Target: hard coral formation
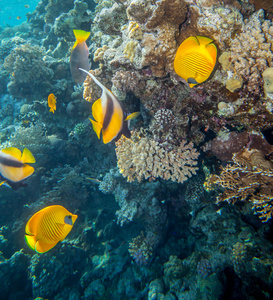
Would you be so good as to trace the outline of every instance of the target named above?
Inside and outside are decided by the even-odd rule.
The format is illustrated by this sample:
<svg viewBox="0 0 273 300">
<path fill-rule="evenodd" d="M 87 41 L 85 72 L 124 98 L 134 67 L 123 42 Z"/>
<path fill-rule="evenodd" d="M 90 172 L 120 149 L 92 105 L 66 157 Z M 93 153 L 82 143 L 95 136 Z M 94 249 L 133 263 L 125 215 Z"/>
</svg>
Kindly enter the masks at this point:
<svg viewBox="0 0 273 300">
<path fill-rule="evenodd" d="M 142 40 L 140 41 L 141 51 L 141 67 L 150 66 L 154 75 L 158 77 L 165 76 L 167 71 L 173 71 L 173 61 L 177 45 L 176 44 L 176 37 L 178 36 L 179 26 L 181 24 L 185 21 L 187 13 L 187 8 L 186 4 L 183 0 L 167 1 L 166 0 L 156 1 L 152 0 L 146 1 L 137 0 L 127 1 L 127 12 L 129 19 L 134 20 L 139 25 L 143 32 Z"/>
<path fill-rule="evenodd" d="M 231 74 L 233 79 L 238 79 L 243 78 L 248 91 L 256 95 L 261 94 L 262 84 L 262 74 L 265 69 L 273 66 L 273 51 L 272 47 L 273 39 L 273 25 L 271 21 L 264 19 L 264 10 L 260 10 L 253 14 L 245 23 L 242 27 L 240 32 L 236 36 L 235 38 L 230 40 L 230 49 L 231 53 L 229 59 L 229 65 L 226 70 Z"/>
<path fill-rule="evenodd" d="M 46 62 L 43 59 L 45 53 L 44 49 L 38 46 L 32 45 L 28 43 L 20 45 L 12 50 L 11 54 L 6 57 L 4 63 L 4 68 L 9 72 L 10 76 L 10 81 L 8 84 L 8 89 L 11 94 L 16 97 L 23 97 L 42 90 L 50 90 L 50 84 L 49 80 L 53 77 L 53 70 L 48 67 Z"/>
<path fill-rule="evenodd" d="M 222 168 L 220 175 L 211 175 L 205 183 L 205 186 L 209 189 L 213 188 L 213 185 L 217 185 L 224 188 L 224 192 L 217 197 L 217 203 L 225 201 L 233 204 L 238 201 L 246 201 L 250 202 L 252 207 L 264 223 L 273 217 L 273 201 L 272 197 L 273 183 L 273 163 L 267 160 L 262 152 L 258 150 L 249 150 L 245 148 L 233 156 L 233 164 L 228 164 L 226 167 Z"/>
<path fill-rule="evenodd" d="M 177 46 L 176 39 L 178 35 L 179 27 L 185 20 L 187 13 L 187 6 L 183 0 L 168 1 L 164 0 L 158 1 L 151 0 L 147 1 L 129 0 L 119 4 L 115 3 L 112 7 L 101 10 L 96 17 L 96 26 L 98 29 L 92 38 L 94 43 L 90 46 L 95 50 L 105 45 L 110 49 L 105 52 L 104 58 L 110 67 L 114 69 L 120 66 L 134 66 L 134 68 L 139 69 L 149 66 L 155 76 L 160 77 L 164 76 L 169 72 L 173 70 L 173 60 Z M 122 40 L 115 35 L 122 34 Z M 104 19 L 110 20 L 107 24 Z M 102 32 L 108 34 L 103 36 Z"/>
<path fill-rule="evenodd" d="M 158 142 L 147 136 L 141 137 L 136 133 L 134 133 L 131 140 L 123 136 L 116 142 L 116 151 L 120 173 L 130 182 L 136 180 L 140 182 L 144 179 L 154 180 L 157 178 L 161 178 L 165 180 L 170 180 L 181 183 L 183 182 L 196 173 L 198 169 L 197 164 L 197 159 L 199 154 L 193 146 L 193 143 L 188 143 L 184 140 L 181 141 L 180 145 L 170 150 L 166 148 Z"/>
</svg>

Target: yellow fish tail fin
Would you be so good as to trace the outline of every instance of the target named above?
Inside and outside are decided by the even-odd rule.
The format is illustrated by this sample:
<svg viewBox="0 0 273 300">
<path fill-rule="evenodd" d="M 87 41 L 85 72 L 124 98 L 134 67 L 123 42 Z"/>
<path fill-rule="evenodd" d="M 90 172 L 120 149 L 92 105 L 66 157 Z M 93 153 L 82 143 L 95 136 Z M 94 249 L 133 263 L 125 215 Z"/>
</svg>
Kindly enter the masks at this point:
<svg viewBox="0 0 273 300">
<path fill-rule="evenodd" d="M 33 250 L 35 250 L 36 238 L 35 236 L 31 235 L 25 235 L 25 240 L 27 245 Z"/>
<path fill-rule="evenodd" d="M 54 113 L 54 110 L 52 106 L 49 111 L 50 112 Z"/>
<path fill-rule="evenodd" d="M 6 148 L 1 150 L 2 152 L 12 156 L 18 160 L 21 160 L 22 153 L 21 152 L 18 148 L 12 147 L 8 147 L 10 148 Z"/>
<path fill-rule="evenodd" d="M 132 120 L 136 118 L 140 115 L 140 112 L 135 112 L 131 114 L 126 117 L 125 121 Z"/>
<path fill-rule="evenodd" d="M 22 162 L 25 163 L 35 163 L 36 161 L 34 157 L 30 151 L 29 149 L 25 148 L 24 147 L 23 153 L 21 159 Z"/>
<path fill-rule="evenodd" d="M 73 50 L 77 45 L 78 44 L 86 41 L 90 35 L 90 32 L 89 32 L 82 30 L 73 30 L 74 36 L 75 34 L 76 41 L 74 45 L 73 46 Z"/>
<path fill-rule="evenodd" d="M 93 128 L 93 129 L 97 135 L 98 139 L 100 139 L 100 135 L 102 127 L 103 126 L 99 123 L 91 119 L 88 119 L 91 121 Z"/>
</svg>

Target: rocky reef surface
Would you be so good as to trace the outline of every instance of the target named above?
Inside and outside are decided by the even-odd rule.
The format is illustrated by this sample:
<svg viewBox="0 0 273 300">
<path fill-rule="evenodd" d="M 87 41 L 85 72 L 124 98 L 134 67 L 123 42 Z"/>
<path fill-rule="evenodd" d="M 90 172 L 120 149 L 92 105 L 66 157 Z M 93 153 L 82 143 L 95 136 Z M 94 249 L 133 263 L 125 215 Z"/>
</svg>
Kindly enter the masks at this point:
<svg viewBox="0 0 273 300">
<path fill-rule="evenodd" d="M 204 0 L 73 0 L 62 1 L 41 0 L 33 12 L 27 14 L 27 21 L 18 26 L 0 28 L 0 132 L 1 150 L 7 147 L 28 148 L 36 158 L 35 173 L 25 181 L 26 186 L 14 190 L 2 185 L 0 193 L 0 299 L 151 299 L 273 299 L 273 247 L 272 243 L 273 187 L 273 6 L 270 1 Z M 130 123 L 131 138 L 122 137 L 118 141 L 105 144 L 98 140 L 90 122 L 92 104 L 100 97 L 101 91 L 89 76 L 81 87 L 74 84 L 69 68 L 69 57 L 75 40 L 72 29 L 90 30 L 91 34 L 87 41 L 92 72 L 120 101 L 126 113 L 140 111 L 141 115 Z M 53 204 L 61 205 L 79 216 L 68 237 L 47 253 L 39 254 L 28 248 L 24 240 L 25 226 L 29 218 L 40 209 Z M 196 35 L 209 37 L 214 40 L 219 53 L 216 67 L 209 80 L 193 88 L 174 72 L 173 63 L 177 49 L 185 38 Z M 47 105 L 47 96 L 53 92 L 57 98 L 56 111 L 52 115 Z"/>
</svg>

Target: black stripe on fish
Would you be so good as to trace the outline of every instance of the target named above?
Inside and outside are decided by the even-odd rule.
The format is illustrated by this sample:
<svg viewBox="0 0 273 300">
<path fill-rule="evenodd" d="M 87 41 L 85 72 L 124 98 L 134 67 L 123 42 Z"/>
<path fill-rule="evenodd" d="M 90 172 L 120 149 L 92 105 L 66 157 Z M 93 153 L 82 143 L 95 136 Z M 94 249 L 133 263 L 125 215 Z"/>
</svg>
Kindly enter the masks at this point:
<svg viewBox="0 0 273 300">
<path fill-rule="evenodd" d="M 103 129 L 106 129 L 108 127 L 113 115 L 114 110 L 114 106 L 113 101 L 110 97 L 107 96 L 107 100 L 106 111 L 103 123 Z"/>
<path fill-rule="evenodd" d="M 20 162 L 21 161 L 16 161 L 5 157 L 1 157 L 0 155 L 0 163 L 5 166 L 11 167 L 20 168 L 24 166 L 24 163 Z"/>
</svg>

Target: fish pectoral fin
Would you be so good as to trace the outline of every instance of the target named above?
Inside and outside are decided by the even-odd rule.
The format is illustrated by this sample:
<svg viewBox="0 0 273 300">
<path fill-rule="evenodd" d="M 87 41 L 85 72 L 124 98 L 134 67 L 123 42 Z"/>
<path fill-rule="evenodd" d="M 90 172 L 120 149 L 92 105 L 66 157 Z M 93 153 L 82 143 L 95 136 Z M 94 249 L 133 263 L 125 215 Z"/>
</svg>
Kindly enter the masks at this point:
<svg viewBox="0 0 273 300">
<path fill-rule="evenodd" d="M 55 242 L 54 242 L 50 244 L 45 243 L 40 240 L 38 241 L 36 241 L 34 250 L 39 253 L 44 253 L 48 251 L 54 247 L 59 241 Z"/>
<path fill-rule="evenodd" d="M 21 155 L 22 155 L 21 151 L 17 148 L 13 147 L 8 147 L 10 148 L 6 148 L 1 150 L 2 152 L 12 156 L 18 160 L 21 160 Z"/>
<path fill-rule="evenodd" d="M 88 119 L 91 121 L 93 128 L 93 129 L 97 135 L 98 139 L 100 139 L 100 134 L 102 129 L 102 125 L 99 123 L 91 119 Z"/>
<path fill-rule="evenodd" d="M 140 112 L 135 112 L 131 114 L 126 117 L 125 121 L 132 120 L 136 118 L 140 115 Z"/>
<path fill-rule="evenodd" d="M 36 161 L 34 157 L 30 151 L 29 149 L 25 148 L 24 147 L 23 153 L 21 159 L 22 162 L 25 163 L 35 163 Z"/>
</svg>

